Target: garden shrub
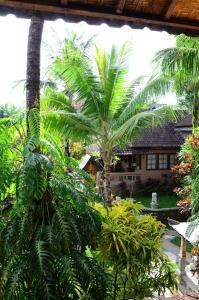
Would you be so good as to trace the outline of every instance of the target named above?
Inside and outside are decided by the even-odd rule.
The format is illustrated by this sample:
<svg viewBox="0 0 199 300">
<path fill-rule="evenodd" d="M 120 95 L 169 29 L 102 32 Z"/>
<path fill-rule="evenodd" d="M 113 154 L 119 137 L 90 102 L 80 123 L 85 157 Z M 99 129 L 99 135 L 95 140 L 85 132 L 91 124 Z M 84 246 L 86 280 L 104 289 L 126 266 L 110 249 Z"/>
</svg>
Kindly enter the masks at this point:
<svg viewBox="0 0 199 300">
<path fill-rule="evenodd" d="M 199 152 L 199 130 L 195 129 L 194 133 L 187 137 L 185 144 L 183 145 L 179 154 L 179 162 L 172 170 L 175 176 L 176 180 L 178 184 L 174 189 L 174 191 L 181 199 L 178 204 L 182 209 L 182 211 L 187 211 L 191 210 L 193 214 L 197 214 L 199 211 Z"/>
<path fill-rule="evenodd" d="M 118 202 L 114 202 L 113 206 L 107 209 L 100 204 L 96 204 L 95 207 L 102 215 L 104 219 L 102 226 L 102 231 L 98 240 L 98 250 L 96 254 L 104 265 L 106 271 L 111 275 L 110 286 L 110 299 L 129 299 L 140 300 L 146 297 L 151 297 L 155 291 L 159 294 L 164 293 L 166 288 L 174 288 L 176 283 L 175 278 L 175 272 L 172 265 L 168 260 L 167 256 L 162 252 L 162 240 L 161 238 L 165 231 L 164 226 L 150 215 L 142 215 L 140 211 L 142 206 L 130 200 L 125 200 Z"/>
<path fill-rule="evenodd" d="M 137 181 L 134 186 L 133 192 L 133 196 L 137 196 L 141 195 L 143 196 L 150 195 L 154 192 L 158 193 L 160 195 L 167 195 L 172 194 L 173 189 L 175 185 L 174 185 L 173 181 L 165 179 L 161 181 L 156 179 L 150 178 L 148 178 L 147 181 L 143 182 L 141 181 Z"/>
<path fill-rule="evenodd" d="M 199 224 L 199 128 L 194 130 L 192 135 L 188 136 L 184 145 L 183 145 L 179 155 L 179 163 L 172 169 L 178 182 L 178 186 L 173 190 L 181 199 L 177 204 L 180 208 L 182 212 L 189 212 L 191 216 L 190 215 L 189 222 L 190 221 L 186 234 L 188 238 L 193 231 Z M 192 255 L 195 256 L 199 256 L 198 248 L 199 238 L 194 243 L 196 247 L 193 248 Z M 199 273 L 199 267 L 198 262 L 195 267 L 195 273 Z"/>
</svg>

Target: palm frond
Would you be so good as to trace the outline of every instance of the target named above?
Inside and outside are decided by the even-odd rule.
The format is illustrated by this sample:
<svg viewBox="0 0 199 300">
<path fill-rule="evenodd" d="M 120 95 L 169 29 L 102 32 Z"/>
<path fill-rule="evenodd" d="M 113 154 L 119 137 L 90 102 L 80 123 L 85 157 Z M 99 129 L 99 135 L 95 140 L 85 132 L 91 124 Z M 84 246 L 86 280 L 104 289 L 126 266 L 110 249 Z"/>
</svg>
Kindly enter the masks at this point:
<svg viewBox="0 0 199 300">
<path fill-rule="evenodd" d="M 143 110 L 147 110 L 150 109 L 150 105 L 157 101 L 159 97 L 165 96 L 172 88 L 172 82 L 170 79 L 161 76 L 161 77 L 154 78 L 150 78 L 146 83 L 142 85 L 134 96 L 129 102 L 127 106 L 124 108 L 119 117 L 117 121 L 117 124 L 121 124 L 128 120 L 131 117 L 143 111 Z"/>
<path fill-rule="evenodd" d="M 110 140 L 110 144 L 118 144 L 120 143 L 124 145 L 125 144 L 131 139 L 131 140 L 137 138 L 141 135 L 142 135 L 145 129 L 152 129 L 161 124 L 168 123 L 169 121 L 172 122 L 176 120 L 176 114 L 172 107 L 170 106 L 164 106 L 159 108 L 152 110 L 140 112 L 126 120 L 123 124 L 116 129 Z"/>
<path fill-rule="evenodd" d="M 199 69 L 199 54 L 198 49 L 194 48 L 180 47 L 181 48 L 176 47 L 174 48 L 170 48 L 159 51 L 156 55 L 153 62 L 156 64 L 160 64 L 162 69 L 162 72 L 169 75 L 174 74 L 180 70 L 182 75 L 183 76 L 187 74 L 191 74 L 193 75 L 197 73 Z"/>
<path fill-rule="evenodd" d="M 96 54 L 95 58 L 98 69 L 99 77 L 100 78 L 103 92 L 102 93 L 102 108 L 104 121 L 111 117 L 115 115 L 125 102 L 125 94 L 128 87 L 128 82 L 127 78 L 128 74 L 128 68 L 129 48 L 127 43 L 124 43 L 119 50 L 115 47 L 117 46 L 113 46 L 109 54 L 100 48 L 96 47 Z"/>
</svg>

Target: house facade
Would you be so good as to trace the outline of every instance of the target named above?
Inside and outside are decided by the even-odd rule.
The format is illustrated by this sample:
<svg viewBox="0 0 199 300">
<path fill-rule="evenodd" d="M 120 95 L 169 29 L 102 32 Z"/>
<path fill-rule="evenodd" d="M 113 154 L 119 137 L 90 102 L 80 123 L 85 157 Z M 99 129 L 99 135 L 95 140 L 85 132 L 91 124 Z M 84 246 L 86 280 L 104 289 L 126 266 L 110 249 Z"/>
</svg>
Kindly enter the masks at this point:
<svg viewBox="0 0 199 300">
<path fill-rule="evenodd" d="M 172 184 L 173 180 L 171 169 L 176 163 L 179 150 L 187 135 L 191 134 L 192 130 L 192 121 L 190 116 L 186 116 L 184 119 L 176 123 L 172 123 L 157 127 L 156 129 L 152 130 L 147 129 L 141 137 L 125 148 L 121 149 L 118 148 L 114 150 L 114 153 L 119 159 L 116 164 L 112 168 L 110 174 L 110 179 L 112 191 L 116 194 L 125 189 L 127 190 L 129 196 L 134 191 L 136 186 L 142 185 L 142 186 L 148 183 L 153 183 L 157 185 L 160 183 L 164 184 Z M 84 167 L 90 174 L 95 175 L 97 170 L 95 163 L 90 159 Z"/>
</svg>

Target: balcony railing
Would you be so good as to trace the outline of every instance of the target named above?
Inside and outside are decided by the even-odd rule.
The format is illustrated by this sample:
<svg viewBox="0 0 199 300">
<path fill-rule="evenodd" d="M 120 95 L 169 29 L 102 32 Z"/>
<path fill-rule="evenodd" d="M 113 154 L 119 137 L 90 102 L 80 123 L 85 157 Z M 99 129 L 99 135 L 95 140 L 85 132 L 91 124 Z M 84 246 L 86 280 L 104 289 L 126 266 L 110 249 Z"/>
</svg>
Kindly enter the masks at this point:
<svg viewBox="0 0 199 300">
<path fill-rule="evenodd" d="M 141 179 L 141 170 L 138 170 L 134 172 L 111 172 L 109 173 L 110 177 L 110 180 L 113 182 L 123 182 L 121 181 L 133 182 L 137 181 Z"/>
</svg>

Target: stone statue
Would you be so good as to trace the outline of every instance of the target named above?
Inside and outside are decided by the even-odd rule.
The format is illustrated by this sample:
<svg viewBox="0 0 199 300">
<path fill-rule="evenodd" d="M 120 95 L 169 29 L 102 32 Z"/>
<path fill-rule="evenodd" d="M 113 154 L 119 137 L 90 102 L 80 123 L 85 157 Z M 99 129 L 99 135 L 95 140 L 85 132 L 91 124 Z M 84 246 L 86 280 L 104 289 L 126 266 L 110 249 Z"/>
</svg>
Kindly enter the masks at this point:
<svg viewBox="0 0 199 300">
<path fill-rule="evenodd" d="M 151 204 L 150 205 L 152 209 L 157 209 L 158 207 L 157 197 L 157 193 L 155 192 L 156 193 L 152 193 L 152 197 Z"/>
</svg>

